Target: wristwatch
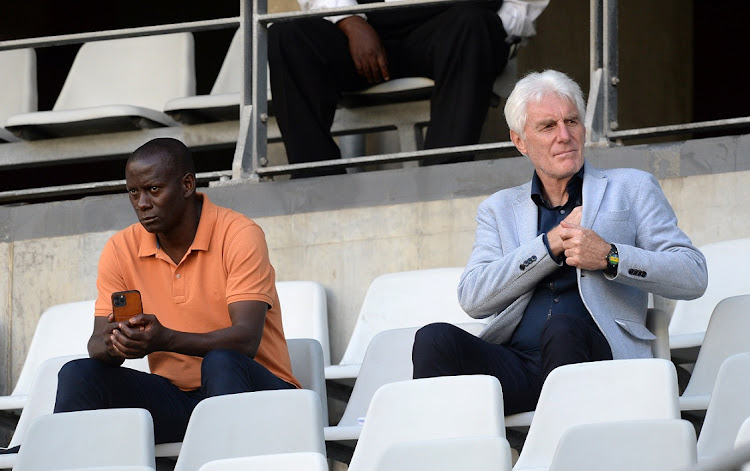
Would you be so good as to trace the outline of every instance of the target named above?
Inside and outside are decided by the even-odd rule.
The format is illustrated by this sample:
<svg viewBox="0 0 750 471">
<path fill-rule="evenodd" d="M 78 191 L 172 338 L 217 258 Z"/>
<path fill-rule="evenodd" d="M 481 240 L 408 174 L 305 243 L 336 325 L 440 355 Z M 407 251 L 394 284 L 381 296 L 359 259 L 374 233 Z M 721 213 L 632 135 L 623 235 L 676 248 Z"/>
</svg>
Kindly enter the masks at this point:
<svg viewBox="0 0 750 471">
<path fill-rule="evenodd" d="M 606 258 L 607 264 L 606 268 L 603 270 L 605 274 L 612 276 L 616 276 L 618 271 L 619 257 L 618 250 L 614 244 L 610 244 L 612 248 Z"/>
</svg>

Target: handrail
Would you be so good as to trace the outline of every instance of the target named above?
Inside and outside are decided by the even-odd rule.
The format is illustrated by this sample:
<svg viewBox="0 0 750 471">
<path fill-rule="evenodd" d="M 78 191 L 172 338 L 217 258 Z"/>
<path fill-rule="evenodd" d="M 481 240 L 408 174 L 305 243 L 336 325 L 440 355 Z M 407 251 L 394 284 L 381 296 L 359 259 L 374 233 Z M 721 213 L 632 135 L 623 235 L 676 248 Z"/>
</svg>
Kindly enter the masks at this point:
<svg viewBox="0 0 750 471">
<path fill-rule="evenodd" d="M 286 21 L 290 21 L 302 18 L 316 18 L 349 14 L 367 13 L 370 12 L 424 7 L 448 3 L 453 4 L 463 2 L 474 2 L 477 0 L 401 0 L 397 1 L 377 3 L 369 3 L 361 5 L 321 9 L 306 11 L 295 11 L 276 13 L 260 13 L 256 15 L 256 21 L 263 24 L 274 22 Z"/>
<path fill-rule="evenodd" d="M 27 48 L 37 48 L 85 43 L 86 42 L 142 36 L 147 36 L 189 31 L 204 31 L 222 29 L 240 25 L 239 17 L 195 21 L 142 27 L 127 28 L 90 32 L 69 34 L 14 40 L 0 41 L 0 51 L 5 50 Z"/>
<path fill-rule="evenodd" d="M 739 118 L 735 118 L 705 121 L 671 125 L 649 127 L 617 131 L 612 131 L 607 134 L 608 139 L 622 139 L 620 140 L 676 135 L 701 131 L 699 132 L 729 130 L 746 128 L 750 128 L 750 117 L 743 117 Z"/>
<path fill-rule="evenodd" d="M 460 146 L 444 148 L 376 155 L 305 163 L 256 168 L 256 173 L 262 176 L 271 176 L 285 174 L 300 170 L 327 168 L 343 168 L 369 164 L 394 163 L 409 161 L 419 159 L 424 159 L 428 161 L 432 158 L 450 155 L 462 155 L 487 152 L 506 149 L 515 149 L 515 145 L 509 141 L 492 143 Z M 512 156 L 520 156 L 518 152 Z"/>
<path fill-rule="evenodd" d="M 117 190 L 125 190 L 126 186 L 126 180 L 113 180 L 109 181 L 94 182 L 54 186 L 33 188 L 18 190 L 12 190 L 0 192 L 0 203 L 14 202 L 20 200 L 29 201 L 59 196 L 80 194 L 81 191 L 85 190 L 87 194 L 111 193 Z M 231 178 L 231 171 L 215 171 L 213 172 L 201 172 L 196 174 L 196 181 L 201 182 L 208 182 Z"/>
</svg>

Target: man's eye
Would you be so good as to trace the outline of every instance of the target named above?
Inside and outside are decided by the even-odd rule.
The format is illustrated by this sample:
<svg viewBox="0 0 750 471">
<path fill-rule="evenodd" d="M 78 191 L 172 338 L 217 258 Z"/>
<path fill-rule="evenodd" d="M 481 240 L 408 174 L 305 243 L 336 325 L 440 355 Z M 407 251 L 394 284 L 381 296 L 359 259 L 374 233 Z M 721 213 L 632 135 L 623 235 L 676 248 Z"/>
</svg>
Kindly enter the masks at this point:
<svg viewBox="0 0 750 471">
<path fill-rule="evenodd" d="M 158 191 L 159 188 L 156 186 L 152 186 L 150 189 L 151 192 L 155 192 Z"/>
</svg>

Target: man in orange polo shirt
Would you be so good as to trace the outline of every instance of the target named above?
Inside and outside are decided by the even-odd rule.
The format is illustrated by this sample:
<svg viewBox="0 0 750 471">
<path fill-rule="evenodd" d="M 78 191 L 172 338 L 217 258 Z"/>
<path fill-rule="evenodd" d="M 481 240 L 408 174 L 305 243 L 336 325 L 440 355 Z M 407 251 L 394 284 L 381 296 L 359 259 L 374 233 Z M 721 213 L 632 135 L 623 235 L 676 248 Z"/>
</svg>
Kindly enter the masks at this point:
<svg viewBox="0 0 750 471">
<path fill-rule="evenodd" d="M 262 390 L 297 388 L 299 384 L 292 374 L 275 283 L 275 272 L 270 263 L 264 233 L 252 220 L 234 211 L 216 206 L 204 195 L 196 192 L 195 168 L 189 150 L 176 139 L 160 138 L 144 144 L 131 155 L 126 166 L 126 182 L 130 200 L 139 221 L 111 237 L 104 248 L 99 261 L 94 329 L 88 344 L 89 358 L 70 362 L 60 371 L 55 412 L 127 407 L 149 409 L 154 421 L 156 443 L 182 441 L 191 411 L 201 399 L 218 395 Z M 112 313 L 111 293 L 135 289 L 141 292 L 144 313 L 117 323 Z M 119 366 L 126 360 L 147 356 L 152 375 Z"/>
</svg>

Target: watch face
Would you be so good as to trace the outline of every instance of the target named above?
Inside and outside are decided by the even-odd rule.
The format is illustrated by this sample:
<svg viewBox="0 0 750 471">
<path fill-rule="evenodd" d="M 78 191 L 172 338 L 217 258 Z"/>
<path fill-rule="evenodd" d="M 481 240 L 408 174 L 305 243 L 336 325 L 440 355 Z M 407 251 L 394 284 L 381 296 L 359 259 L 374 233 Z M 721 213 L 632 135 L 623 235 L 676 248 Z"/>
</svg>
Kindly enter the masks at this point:
<svg viewBox="0 0 750 471">
<path fill-rule="evenodd" d="M 617 265 L 619 262 L 619 255 L 617 254 L 610 253 L 610 254 L 608 257 L 608 263 L 612 265 Z"/>
</svg>

